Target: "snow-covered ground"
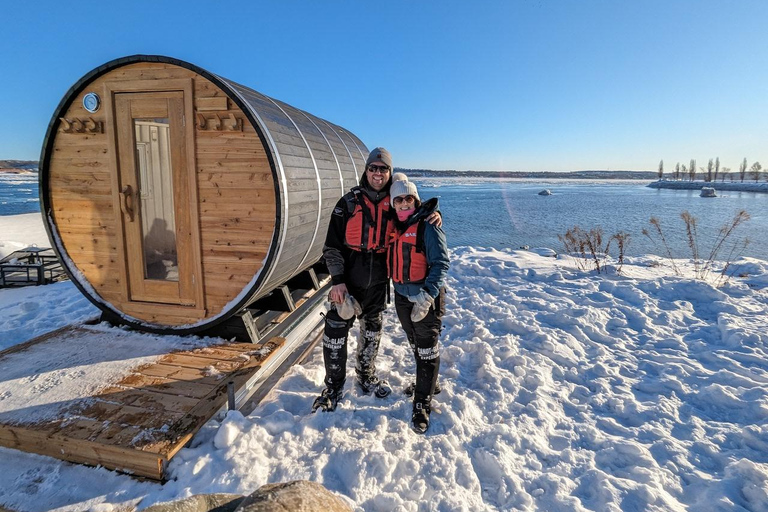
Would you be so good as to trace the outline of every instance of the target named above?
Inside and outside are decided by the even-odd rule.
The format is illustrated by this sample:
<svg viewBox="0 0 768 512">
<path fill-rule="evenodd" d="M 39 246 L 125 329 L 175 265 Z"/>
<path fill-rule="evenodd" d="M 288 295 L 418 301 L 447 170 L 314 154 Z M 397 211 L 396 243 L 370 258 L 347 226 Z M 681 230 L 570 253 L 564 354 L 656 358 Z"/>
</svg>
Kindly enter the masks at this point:
<svg viewBox="0 0 768 512">
<path fill-rule="evenodd" d="M 212 420 L 170 463 L 170 481 L 162 485 L 12 450 L 0 449 L 0 505 L 21 511 L 117 511 L 209 492 L 249 493 L 265 483 L 301 479 L 314 480 L 354 502 L 359 511 L 596 510 L 669 510 L 768 511 L 768 261 L 744 259 L 731 267 L 736 275 L 720 288 L 688 277 L 677 277 L 660 257 L 631 258 L 621 275 L 596 275 L 576 269 L 571 259 L 546 257 L 533 252 L 463 247 L 453 250 L 442 339 L 441 394 L 436 397 L 431 428 L 425 437 L 409 430 L 410 401 L 399 391 L 383 400 L 362 395 L 352 386 L 354 372 L 350 360 L 346 395 L 335 413 L 309 414 L 311 403 L 322 384 L 323 366 L 319 349 L 305 365 L 294 367 L 259 407 L 246 417 L 232 412 L 220 423 Z M 13 344 L 96 312 L 72 285 L 62 284 L 22 290 L 0 290 L 0 334 L 14 328 Z M 378 372 L 400 391 L 413 378 L 414 362 L 392 309 L 387 311 Z M 55 320 L 33 312 L 49 308 L 70 308 Z"/>
<path fill-rule="evenodd" d="M 28 214 L 5 216 L 0 215 L 0 259 L 13 252 L 30 246 L 45 247 L 51 247 L 44 227 L 40 213 L 32 213 Z"/>
</svg>

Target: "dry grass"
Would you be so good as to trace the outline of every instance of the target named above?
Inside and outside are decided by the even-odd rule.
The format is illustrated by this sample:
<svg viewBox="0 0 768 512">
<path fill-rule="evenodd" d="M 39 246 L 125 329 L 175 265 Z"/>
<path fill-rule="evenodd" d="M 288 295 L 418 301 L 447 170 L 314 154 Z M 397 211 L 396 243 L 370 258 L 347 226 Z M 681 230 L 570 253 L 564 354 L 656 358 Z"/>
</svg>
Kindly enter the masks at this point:
<svg viewBox="0 0 768 512">
<path fill-rule="evenodd" d="M 729 277 L 727 271 L 733 261 L 742 255 L 749 244 L 749 239 L 733 239 L 733 233 L 740 225 L 751 218 L 746 211 L 742 210 L 735 214 L 733 218 L 722 226 L 714 240 L 706 259 L 702 257 L 700 251 L 699 234 L 697 230 L 697 219 L 685 210 L 681 215 L 685 229 L 685 239 L 690 251 L 693 265 L 695 279 L 707 280 L 714 269 L 714 265 L 723 250 L 728 251 L 723 268 L 715 284 L 720 286 L 726 283 Z M 649 222 L 653 230 L 643 229 L 642 233 L 653 242 L 655 246 L 661 245 L 676 275 L 683 275 L 676 264 L 660 222 L 657 217 L 651 217 Z"/>
<path fill-rule="evenodd" d="M 558 239 L 564 244 L 565 252 L 575 257 L 578 266 L 583 270 L 593 269 L 600 273 L 607 273 L 607 263 L 612 245 L 615 245 L 618 251 L 616 272 L 620 273 L 623 265 L 627 246 L 630 240 L 630 235 L 624 231 L 614 234 L 605 240 L 601 226 L 586 231 L 578 226 L 574 226 L 566 231 L 565 235 L 558 235 Z"/>
</svg>

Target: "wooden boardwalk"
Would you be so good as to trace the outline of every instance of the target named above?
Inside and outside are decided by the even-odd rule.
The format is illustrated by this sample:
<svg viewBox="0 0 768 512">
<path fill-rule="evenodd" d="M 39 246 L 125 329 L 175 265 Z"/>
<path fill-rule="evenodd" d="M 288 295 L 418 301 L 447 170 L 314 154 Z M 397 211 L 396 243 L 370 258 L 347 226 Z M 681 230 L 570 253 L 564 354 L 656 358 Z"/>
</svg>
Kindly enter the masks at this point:
<svg viewBox="0 0 768 512">
<path fill-rule="evenodd" d="M 227 383 L 233 381 L 236 390 L 241 389 L 278 350 L 285 343 L 285 338 L 273 337 L 259 344 L 231 343 L 161 355 L 154 363 L 132 369 L 130 374 L 114 382 L 95 384 L 102 389 L 92 396 L 55 404 L 45 419 L 32 422 L 19 421 L 19 414 L 0 414 L 0 446 L 50 456 L 68 461 L 100 466 L 152 479 L 163 479 L 168 462 L 195 434 L 210 419 L 227 404 Z M 54 343 L 66 343 L 76 338 L 99 344 L 109 351 L 109 342 L 104 331 L 81 326 L 63 328 L 7 350 L 0 353 L 0 368 L 19 352 L 40 350 L 40 357 L 45 357 L 45 346 Z"/>
</svg>

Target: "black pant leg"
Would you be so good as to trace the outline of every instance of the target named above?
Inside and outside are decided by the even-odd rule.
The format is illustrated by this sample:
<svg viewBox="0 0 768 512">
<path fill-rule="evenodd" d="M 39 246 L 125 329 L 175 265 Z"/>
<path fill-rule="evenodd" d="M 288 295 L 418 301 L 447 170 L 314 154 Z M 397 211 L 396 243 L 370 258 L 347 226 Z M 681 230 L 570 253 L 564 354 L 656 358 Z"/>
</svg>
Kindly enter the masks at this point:
<svg viewBox="0 0 768 512">
<path fill-rule="evenodd" d="M 324 381 L 326 386 L 332 389 L 339 391 L 343 388 L 346 375 L 347 347 L 348 333 L 354 319 L 344 320 L 339 316 L 335 309 L 330 309 L 326 315 L 323 339 L 323 354 L 326 373 Z"/>
<path fill-rule="evenodd" d="M 369 288 L 361 289 L 354 288 L 349 292 L 360 302 L 362 313 L 359 318 L 360 322 L 360 336 L 357 348 L 356 372 L 359 379 L 365 381 L 373 379 L 376 375 L 376 368 L 375 363 L 379 348 L 380 342 L 383 318 L 383 312 L 386 306 L 386 292 L 389 282 L 372 284 Z"/>
<path fill-rule="evenodd" d="M 399 318 L 414 351 L 416 362 L 416 386 L 414 396 L 415 401 L 429 402 L 433 395 L 438 376 L 440 362 L 438 342 L 442 326 L 442 317 L 444 313 L 444 289 L 441 289 L 433 307 L 429 311 L 425 318 L 418 322 L 411 322 L 410 315 L 414 305 L 405 297 L 396 293 L 396 307 Z"/>
<path fill-rule="evenodd" d="M 410 318 L 410 315 L 414 305 L 408 299 L 408 298 L 398 293 L 395 293 L 395 306 L 397 315 L 402 327 L 405 332 L 407 340 L 416 359 L 416 348 L 414 338 L 414 330 L 413 323 Z"/>
</svg>

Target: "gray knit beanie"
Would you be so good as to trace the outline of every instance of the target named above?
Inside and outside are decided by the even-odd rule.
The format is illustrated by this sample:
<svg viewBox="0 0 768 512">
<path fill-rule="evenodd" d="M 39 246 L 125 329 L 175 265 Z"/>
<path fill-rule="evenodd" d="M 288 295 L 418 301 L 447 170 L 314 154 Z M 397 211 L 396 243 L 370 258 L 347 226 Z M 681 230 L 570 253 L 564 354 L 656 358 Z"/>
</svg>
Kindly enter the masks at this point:
<svg viewBox="0 0 768 512">
<path fill-rule="evenodd" d="M 366 168 L 373 162 L 377 161 L 381 161 L 386 165 L 393 169 L 392 158 L 388 150 L 382 147 L 378 147 L 371 151 L 366 162 Z"/>
</svg>

